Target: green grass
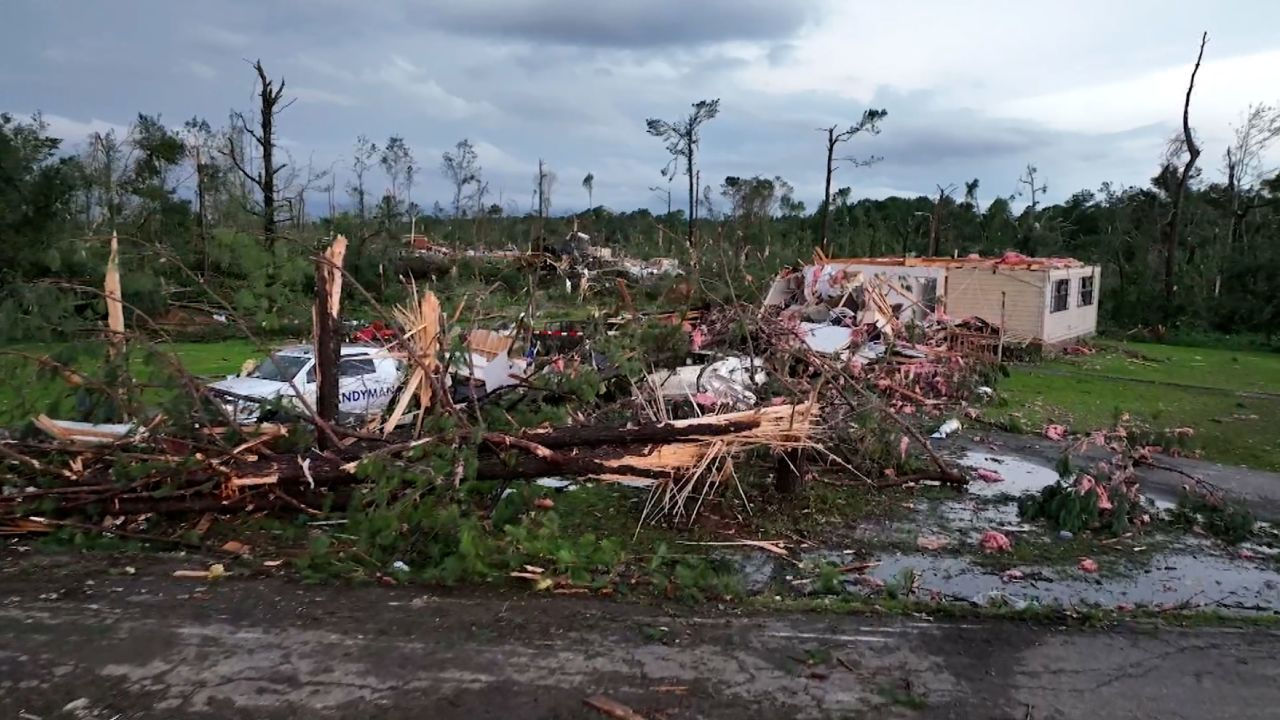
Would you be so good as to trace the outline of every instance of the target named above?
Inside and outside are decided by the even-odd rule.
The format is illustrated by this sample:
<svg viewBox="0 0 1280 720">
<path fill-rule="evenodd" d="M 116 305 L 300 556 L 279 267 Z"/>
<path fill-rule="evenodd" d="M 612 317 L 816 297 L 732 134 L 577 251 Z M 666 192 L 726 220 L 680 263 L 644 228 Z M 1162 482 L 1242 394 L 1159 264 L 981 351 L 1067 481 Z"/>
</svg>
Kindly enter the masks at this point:
<svg viewBox="0 0 1280 720">
<path fill-rule="evenodd" d="M 1070 357 L 1046 365 L 1087 375 L 1112 376 L 1246 392 L 1260 392 L 1280 395 L 1280 353 L 1258 352 L 1139 343 L 1102 343 L 1098 355 Z"/>
<path fill-rule="evenodd" d="M 1157 429 L 1192 427 L 1196 432 L 1192 443 L 1209 460 L 1280 471 L 1280 398 L 1249 393 L 1280 393 L 1280 354 L 1134 343 L 1122 344 L 1105 343 L 1097 355 L 1063 358 L 1038 365 L 1018 366 L 1000 388 L 1003 403 L 987 412 L 989 419 L 1037 433 L 1048 422 L 1062 423 L 1077 432 L 1109 427 L 1123 411 Z"/>
<path fill-rule="evenodd" d="M 70 394 L 71 388 L 60 379 L 39 376 L 35 362 L 21 354 L 37 356 L 51 355 L 67 348 L 65 344 L 21 344 L 0 347 L 0 376 L 5 380 L 0 385 L 0 427 L 22 422 L 32 415 L 43 411 L 57 399 Z M 160 344 L 159 348 L 173 353 L 189 373 L 203 377 L 215 377 L 238 372 L 245 359 L 262 355 L 250 341 L 237 339 L 214 342 L 185 342 Z M 74 364 L 74 368 L 92 377 L 94 373 L 94 366 L 101 354 L 90 347 Z M 137 376 L 145 381 L 146 371 L 139 364 Z"/>
</svg>

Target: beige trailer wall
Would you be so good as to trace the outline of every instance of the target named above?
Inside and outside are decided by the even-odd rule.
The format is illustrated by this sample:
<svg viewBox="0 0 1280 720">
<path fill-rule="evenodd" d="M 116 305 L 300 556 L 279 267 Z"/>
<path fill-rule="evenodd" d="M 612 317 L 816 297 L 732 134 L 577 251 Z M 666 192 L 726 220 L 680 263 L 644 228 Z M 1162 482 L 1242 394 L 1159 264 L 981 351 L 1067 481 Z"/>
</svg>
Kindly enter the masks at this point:
<svg viewBox="0 0 1280 720">
<path fill-rule="evenodd" d="M 954 319 L 977 317 L 995 325 L 1000 325 L 1002 294 L 1004 298 L 1005 333 L 1013 339 L 1024 341 L 1042 339 L 1047 287 L 1048 272 L 1041 270 L 1013 269 L 994 267 L 976 267 L 972 268 L 951 268 L 946 271 L 945 306 L 947 314 Z"/>
<path fill-rule="evenodd" d="M 1095 334 L 1097 327 L 1097 313 L 1100 290 L 1100 267 L 1085 267 L 1084 268 L 1058 269 L 1048 271 L 1048 280 L 1044 292 L 1044 301 L 1043 340 L 1049 344 L 1061 343 Z M 1052 312 L 1052 297 L 1054 282 L 1065 279 L 1068 283 L 1068 300 L 1066 309 L 1058 312 Z M 1081 305 L 1081 278 L 1093 277 L 1092 303 L 1087 305 Z"/>
</svg>

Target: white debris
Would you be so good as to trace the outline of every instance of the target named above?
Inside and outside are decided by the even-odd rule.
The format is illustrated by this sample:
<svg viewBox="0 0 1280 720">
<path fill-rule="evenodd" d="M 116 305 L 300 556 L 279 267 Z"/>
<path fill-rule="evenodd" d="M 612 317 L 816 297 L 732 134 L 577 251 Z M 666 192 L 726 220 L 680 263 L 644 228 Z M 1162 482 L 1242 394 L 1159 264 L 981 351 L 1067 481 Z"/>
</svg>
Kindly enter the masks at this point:
<svg viewBox="0 0 1280 720">
<path fill-rule="evenodd" d="M 835 325 L 803 322 L 799 324 L 803 332 L 801 339 L 812 351 L 824 354 L 835 354 L 847 348 L 852 343 L 854 332 L 853 328 Z"/>
<path fill-rule="evenodd" d="M 669 370 L 657 371 L 649 374 L 648 381 L 661 397 L 669 399 L 691 399 L 702 393 L 710 394 L 718 403 L 743 408 L 755 406 L 757 399 L 749 388 L 756 387 L 767 381 L 767 374 L 763 368 L 763 359 L 732 356 L 708 364 L 683 366 Z"/>
<path fill-rule="evenodd" d="M 942 439 L 961 429 L 961 424 L 957 419 L 953 418 L 944 422 L 931 436 L 931 438 Z"/>
</svg>

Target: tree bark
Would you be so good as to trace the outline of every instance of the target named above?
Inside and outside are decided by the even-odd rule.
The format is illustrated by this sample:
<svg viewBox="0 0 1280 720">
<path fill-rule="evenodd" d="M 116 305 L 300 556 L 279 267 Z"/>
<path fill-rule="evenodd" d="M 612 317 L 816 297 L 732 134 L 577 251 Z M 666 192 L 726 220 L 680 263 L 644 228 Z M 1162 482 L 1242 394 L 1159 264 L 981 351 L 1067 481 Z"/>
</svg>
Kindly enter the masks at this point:
<svg viewBox="0 0 1280 720">
<path fill-rule="evenodd" d="M 280 97 L 272 92 L 271 84 L 260 61 L 255 66 L 260 78 L 261 87 L 260 96 L 261 100 L 260 117 L 262 166 L 263 226 L 264 242 L 268 248 L 274 248 L 276 233 L 274 152 L 273 122 L 276 104 Z"/>
<path fill-rule="evenodd" d="M 342 283 L 342 268 L 347 242 L 345 236 L 339 235 L 331 246 L 317 258 L 315 278 L 315 304 L 313 312 L 314 332 L 314 353 L 317 375 L 316 415 L 322 421 L 331 424 L 337 420 L 339 406 L 338 377 L 341 337 L 339 318 Z M 320 436 L 321 445 L 327 444 L 325 437 Z"/>
<path fill-rule="evenodd" d="M 827 142 L 826 165 L 824 199 L 822 212 L 820 238 L 820 249 L 826 255 L 829 251 L 829 222 L 832 178 L 833 174 L 833 154 L 837 143 L 835 135 L 835 125 L 826 129 L 827 135 Z"/>
<path fill-rule="evenodd" d="M 197 201 L 199 217 L 199 226 L 202 263 L 204 275 L 208 276 L 210 260 L 209 256 L 206 199 L 204 180 L 205 170 L 200 146 L 196 145 L 195 150 L 197 193 Z"/>
<path fill-rule="evenodd" d="M 747 431 L 759 426 L 760 418 L 744 418 L 732 421 L 716 421 L 710 419 L 684 425 L 665 423 L 629 428 L 570 427 L 522 433 L 517 437 L 548 448 L 585 447 L 632 444 L 661 443 L 703 437 L 711 437 Z"/>
<path fill-rule="evenodd" d="M 1165 252 L 1164 282 L 1165 312 L 1168 318 L 1172 319 L 1177 313 L 1174 307 L 1176 262 L 1181 211 L 1187 185 L 1201 151 L 1195 142 L 1189 120 L 1189 108 L 1196 76 L 1200 67 L 1207 38 L 1207 31 L 1202 36 L 1196 61 L 1190 78 L 1185 97 L 1182 121 L 1183 135 L 1188 154 L 1188 158 L 1180 173 L 1172 198 L 1172 208 L 1163 228 Z"/>
<path fill-rule="evenodd" d="M 687 234 L 687 241 L 690 248 L 694 246 L 695 240 L 696 204 L 696 181 L 694 173 L 694 147 L 691 137 L 686 140 L 687 146 L 686 167 L 688 178 L 689 188 L 688 192 L 689 212 Z"/>
</svg>

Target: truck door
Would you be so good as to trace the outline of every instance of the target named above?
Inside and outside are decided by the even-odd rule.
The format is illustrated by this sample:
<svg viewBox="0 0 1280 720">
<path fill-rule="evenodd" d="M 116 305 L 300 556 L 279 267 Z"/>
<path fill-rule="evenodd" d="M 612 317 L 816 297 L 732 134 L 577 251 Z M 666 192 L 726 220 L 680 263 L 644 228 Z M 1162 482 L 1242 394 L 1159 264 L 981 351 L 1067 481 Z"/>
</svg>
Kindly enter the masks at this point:
<svg viewBox="0 0 1280 720">
<path fill-rule="evenodd" d="M 385 387 L 385 383 L 379 381 L 374 360 L 366 357 L 340 358 L 338 367 L 339 381 L 339 412 L 346 414 L 366 414 L 380 407 L 380 403 L 385 404 L 384 394 L 389 394 L 390 389 Z"/>
</svg>

